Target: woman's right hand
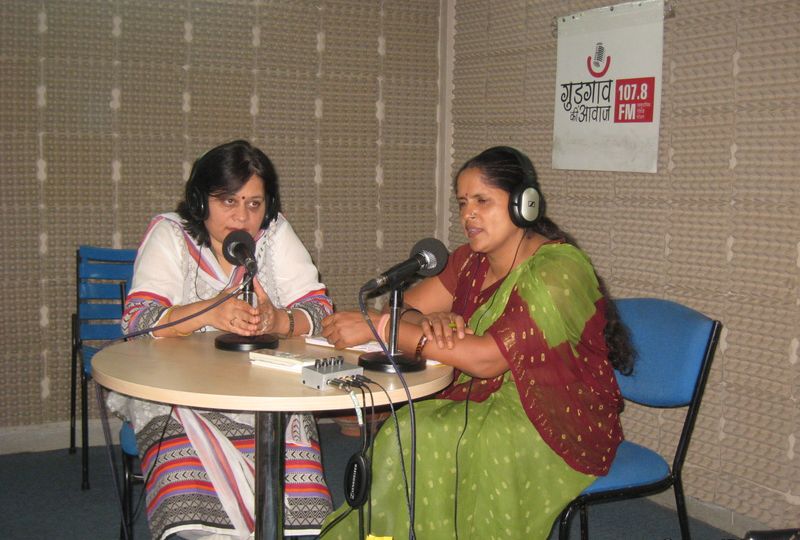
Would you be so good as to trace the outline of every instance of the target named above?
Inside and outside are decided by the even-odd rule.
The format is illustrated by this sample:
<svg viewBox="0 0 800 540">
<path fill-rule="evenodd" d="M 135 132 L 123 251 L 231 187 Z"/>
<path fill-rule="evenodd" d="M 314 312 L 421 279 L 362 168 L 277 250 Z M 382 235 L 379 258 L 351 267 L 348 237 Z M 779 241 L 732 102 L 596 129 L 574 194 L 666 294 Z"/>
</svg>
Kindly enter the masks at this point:
<svg viewBox="0 0 800 540">
<path fill-rule="evenodd" d="M 443 348 L 452 349 L 455 343 L 455 338 L 462 339 L 468 334 L 474 333 L 468 327 L 462 316 L 458 314 L 450 312 L 437 312 L 425 314 L 422 318 L 420 324 L 423 332 L 429 341 L 435 341 L 439 348 Z"/>
<path fill-rule="evenodd" d="M 360 312 L 353 312 L 343 311 L 332 314 L 322 320 L 322 336 L 337 349 L 342 349 L 369 342 L 375 338 Z M 369 312 L 370 317 L 374 325 L 377 325 L 381 315 L 375 312 Z"/>
<path fill-rule="evenodd" d="M 258 309 L 236 297 L 232 297 L 207 313 L 208 318 L 206 322 L 210 325 L 219 330 L 232 332 L 244 336 L 252 336 L 258 334 L 259 313 Z M 224 296 L 234 291 L 237 287 L 233 287 L 223 291 L 208 304 L 218 301 Z"/>
</svg>

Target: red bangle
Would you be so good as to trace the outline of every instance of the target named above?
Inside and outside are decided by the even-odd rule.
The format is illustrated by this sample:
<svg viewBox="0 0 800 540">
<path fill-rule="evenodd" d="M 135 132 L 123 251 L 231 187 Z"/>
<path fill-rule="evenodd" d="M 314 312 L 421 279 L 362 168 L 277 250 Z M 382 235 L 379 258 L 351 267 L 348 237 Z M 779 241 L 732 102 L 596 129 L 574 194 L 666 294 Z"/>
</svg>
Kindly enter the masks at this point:
<svg viewBox="0 0 800 540">
<path fill-rule="evenodd" d="M 426 344 L 428 339 L 424 332 L 423 332 L 417 344 L 415 351 L 415 361 L 422 361 L 422 353 L 423 349 Z"/>
</svg>

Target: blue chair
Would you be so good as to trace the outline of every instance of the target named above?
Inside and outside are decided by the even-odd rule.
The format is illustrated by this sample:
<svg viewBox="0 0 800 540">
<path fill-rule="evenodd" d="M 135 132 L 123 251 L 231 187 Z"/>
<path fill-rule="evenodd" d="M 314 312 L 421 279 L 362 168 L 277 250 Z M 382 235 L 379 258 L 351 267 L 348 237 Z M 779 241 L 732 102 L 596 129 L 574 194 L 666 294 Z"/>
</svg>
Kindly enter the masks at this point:
<svg viewBox="0 0 800 540">
<path fill-rule="evenodd" d="M 71 412 L 70 421 L 70 454 L 75 452 L 76 397 L 78 358 L 81 358 L 80 373 L 82 446 L 82 489 L 89 489 L 88 445 L 88 403 L 87 392 L 88 382 L 91 377 L 91 359 L 104 342 L 121 337 L 120 321 L 124 304 L 132 276 L 136 250 L 81 246 L 76 250 L 76 287 L 77 293 L 76 310 L 72 317 Z"/>
<path fill-rule="evenodd" d="M 674 491 L 682 539 L 690 539 L 689 523 L 685 505 L 681 473 L 721 330 L 721 323 L 678 303 L 654 298 L 617 299 L 617 306 L 622 320 L 630 330 L 632 341 L 637 353 L 633 374 L 628 377 L 616 372 L 618 384 L 625 399 L 650 407 L 661 408 L 688 407 L 671 467 L 665 458 L 653 450 L 627 440 L 620 445 L 608 475 L 598 479 L 568 505 L 559 518 L 559 540 L 568 540 L 570 519 L 576 509 L 580 511 L 581 539 L 588 540 L 587 505 L 650 495 L 672 487 Z"/>
</svg>

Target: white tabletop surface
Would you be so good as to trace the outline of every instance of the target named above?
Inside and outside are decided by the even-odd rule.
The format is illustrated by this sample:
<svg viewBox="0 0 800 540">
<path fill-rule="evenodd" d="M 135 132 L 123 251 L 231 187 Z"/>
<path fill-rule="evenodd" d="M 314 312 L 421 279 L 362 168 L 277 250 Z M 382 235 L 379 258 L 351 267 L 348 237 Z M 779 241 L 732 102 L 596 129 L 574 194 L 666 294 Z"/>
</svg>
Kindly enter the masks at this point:
<svg viewBox="0 0 800 540">
<path fill-rule="evenodd" d="M 333 388 L 322 391 L 303 385 L 298 374 L 251 364 L 248 353 L 224 351 L 215 348 L 214 339 L 220 333 L 208 332 L 180 338 L 140 338 L 112 345 L 98 352 L 92 359 L 93 377 L 96 382 L 109 389 L 138 398 L 185 406 L 230 410 L 292 412 L 352 409 L 352 399 L 347 393 Z M 430 365 L 423 371 L 403 374 L 414 399 L 428 396 L 446 387 L 452 379 L 452 368 L 442 365 Z M 357 365 L 359 353 L 354 351 L 338 351 L 332 348 L 306 344 L 303 338 L 281 339 L 277 349 L 322 357 L 342 354 L 347 362 Z M 378 382 L 388 390 L 392 403 L 406 402 L 406 394 L 397 375 L 374 371 L 365 371 L 364 375 Z M 373 394 L 376 406 L 388 403 L 386 395 L 373 384 Z M 360 401 L 361 391 L 355 393 Z"/>
</svg>

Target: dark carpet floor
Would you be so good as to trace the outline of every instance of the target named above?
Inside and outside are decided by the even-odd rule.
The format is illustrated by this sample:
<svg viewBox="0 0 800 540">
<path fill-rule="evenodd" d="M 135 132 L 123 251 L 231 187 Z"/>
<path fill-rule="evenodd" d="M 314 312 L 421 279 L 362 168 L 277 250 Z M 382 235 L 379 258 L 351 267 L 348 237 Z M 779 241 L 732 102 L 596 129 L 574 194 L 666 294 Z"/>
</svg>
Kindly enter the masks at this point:
<svg viewBox="0 0 800 540">
<path fill-rule="evenodd" d="M 65 450 L 4 455 L 0 456 L 0 537 L 7 540 L 28 539 L 119 539 L 119 509 L 105 447 L 92 447 L 90 459 L 90 490 L 80 490 L 80 452 L 71 455 Z M 677 518 L 674 512 L 646 500 L 633 500 L 589 508 L 589 520 L 592 540 L 676 540 L 680 538 Z M 343 468 L 350 456 L 360 448 L 360 440 L 341 436 L 335 424 L 321 424 L 320 429 L 326 475 L 336 506 L 343 503 Z M 691 527 L 693 540 L 730 540 L 731 535 L 697 520 L 692 520 Z M 142 514 L 137 520 L 134 536 L 138 540 L 149 538 L 146 520 Z M 572 527 L 571 538 L 579 538 L 577 518 Z"/>
</svg>

